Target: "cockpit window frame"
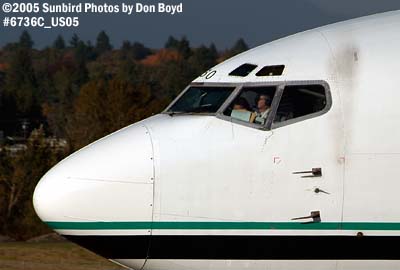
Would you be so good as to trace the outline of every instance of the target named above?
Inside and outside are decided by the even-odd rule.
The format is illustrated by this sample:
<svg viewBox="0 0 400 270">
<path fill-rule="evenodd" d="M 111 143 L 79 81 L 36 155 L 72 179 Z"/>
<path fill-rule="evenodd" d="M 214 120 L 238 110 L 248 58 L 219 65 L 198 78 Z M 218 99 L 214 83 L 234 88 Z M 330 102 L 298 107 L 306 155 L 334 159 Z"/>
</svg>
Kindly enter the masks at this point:
<svg viewBox="0 0 400 270">
<path fill-rule="evenodd" d="M 292 81 L 281 81 L 259 82 L 233 83 L 191 83 L 172 101 L 162 113 L 165 114 L 172 114 L 169 110 L 176 102 L 179 99 L 192 87 L 233 87 L 232 93 L 215 113 L 195 113 L 195 115 L 214 116 L 220 119 L 244 126 L 265 131 L 273 130 L 299 122 L 320 116 L 328 112 L 332 106 L 332 97 L 329 84 L 323 80 L 296 80 Z M 309 85 L 320 85 L 324 87 L 326 99 L 326 104 L 323 110 L 279 123 L 273 123 L 283 92 L 286 86 L 306 86 Z M 272 110 L 267 119 L 264 125 L 246 122 L 233 118 L 230 116 L 224 115 L 224 112 L 236 98 L 240 95 L 243 88 L 251 88 L 254 87 L 277 87 L 272 101 L 271 108 Z M 182 115 L 191 115 L 191 113 L 182 113 Z"/>
<path fill-rule="evenodd" d="M 270 82 L 272 83 L 256 82 L 253 82 L 249 83 L 242 83 L 236 90 L 235 88 L 235 93 L 230 96 L 217 112 L 217 118 L 228 121 L 238 124 L 257 129 L 262 130 L 269 130 L 268 128 L 268 124 L 271 113 L 268 117 L 266 123 L 262 125 L 254 123 L 245 122 L 238 119 L 233 118 L 230 116 L 224 114 L 225 111 L 230 105 L 241 93 L 244 88 L 270 87 L 276 87 L 275 93 L 273 99 L 273 101 L 271 105 L 271 109 L 277 96 L 279 85 L 277 85 L 277 83 Z"/>
<path fill-rule="evenodd" d="M 331 108 L 333 103 L 332 100 L 332 96 L 329 84 L 323 80 L 309 80 L 307 81 L 287 81 L 280 90 L 279 97 L 279 101 L 274 108 L 274 112 L 271 116 L 270 123 L 270 127 L 269 125 L 270 130 L 274 130 L 290 125 L 307 120 L 321 116 L 327 113 Z M 277 123 L 273 123 L 273 119 L 274 119 L 281 99 L 286 86 L 306 86 L 309 85 L 319 85 L 323 87 L 325 91 L 325 95 L 326 101 L 325 107 L 321 110 L 316 112 L 292 119 Z"/>
<path fill-rule="evenodd" d="M 234 88 L 232 91 L 231 95 L 229 96 L 227 100 L 229 100 L 233 95 L 239 86 L 241 86 L 236 83 L 205 83 L 207 84 L 199 83 L 191 83 L 168 105 L 164 111 L 162 111 L 162 114 L 169 114 L 173 113 L 168 111 L 175 105 L 175 104 L 190 88 L 195 87 L 230 87 Z M 210 116 L 214 116 L 218 113 L 218 109 L 217 112 L 209 113 L 193 113 L 194 114 L 199 115 Z M 179 113 L 181 115 L 191 115 L 192 113 Z M 220 108 L 223 107 L 226 102 L 226 100 L 221 106 Z"/>
</svg>

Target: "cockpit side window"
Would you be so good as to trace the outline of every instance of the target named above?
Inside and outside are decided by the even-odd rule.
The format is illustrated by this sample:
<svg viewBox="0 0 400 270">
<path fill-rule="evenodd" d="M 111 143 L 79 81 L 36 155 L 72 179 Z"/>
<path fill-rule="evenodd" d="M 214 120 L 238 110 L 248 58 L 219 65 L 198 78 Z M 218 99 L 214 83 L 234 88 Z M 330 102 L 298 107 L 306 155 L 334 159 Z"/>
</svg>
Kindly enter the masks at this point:
<svg viewBox="0 0 400 270">
<path fill-rule="evenodd" d="M 239 94 L 228 107 L 224 112 L 224 115 L 229 116 L 233 119 L 248 123 L 259 125 L 264 125 L 271 111 L 271 105 L 276 91 L 276 87 L 274 86 L 272 87 L 244 87 Z"/>
<path fill-rule="evenodd" d="M 307 116 L 312 116 L 312 115 L 322 111 L 326 108 L 327 102 L 327 98 L 325 88 L 321 85 L 302 85 L 298 86 L 287 86 L 284 88 L 282 96 L 273 121 L 273 125 L 279 124 L 280 125 L 292 120 L 295 119 L 302 120 L 299 118 L 304 118 Z"/>
<path fill-rule="evenodd" d="M 191 87 L 166 111 L 169 113 L 216 113 L 221 106 L 225 101 L 232 93 L 235 87 Z"/>
</svg>

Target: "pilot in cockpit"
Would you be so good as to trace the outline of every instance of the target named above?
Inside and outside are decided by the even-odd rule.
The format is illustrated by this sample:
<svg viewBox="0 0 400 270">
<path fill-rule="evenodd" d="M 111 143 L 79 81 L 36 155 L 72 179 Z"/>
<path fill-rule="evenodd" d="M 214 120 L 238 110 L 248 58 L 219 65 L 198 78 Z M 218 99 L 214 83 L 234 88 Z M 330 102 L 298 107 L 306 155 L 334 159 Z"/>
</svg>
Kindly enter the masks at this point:
<svg viewBox="0 0 400 270">
<path fill-rule="evenodd" d="M 253 123 L 255 119 L 256 115 L 256 114 L 252 112 L 251 108 L 247 100 L 243 97 L 239 97 L 234 101 L 232 109 L 231 115 L 233 118 L 247 122 Z"/>
<path fill-rule="evenodd" d="M 250 106 L 246 99 L 244 97 L 240 97 L 236 99 L 233 105 L 233 110 L 244 111 L 250 111 Z"/>
<path fill-rule="evenodd" d="M 256 100 L 257 106 L 256 113 L 256 117 L 255 122 L 260 124 L 264 124 L 270 112 L 271 108 L 270 109 L 271 104 L 271 100 L 272 101 L 270 96 L 265 94 L 260 94 Z"/>
</svg>

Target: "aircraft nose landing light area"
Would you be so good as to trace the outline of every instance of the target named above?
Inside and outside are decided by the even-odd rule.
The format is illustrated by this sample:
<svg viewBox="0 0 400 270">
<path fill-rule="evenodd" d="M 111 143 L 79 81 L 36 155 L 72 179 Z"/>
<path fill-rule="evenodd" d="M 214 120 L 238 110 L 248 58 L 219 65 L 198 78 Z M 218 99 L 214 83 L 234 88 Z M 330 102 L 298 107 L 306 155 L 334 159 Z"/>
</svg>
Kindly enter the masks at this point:
<svg viewBox="0 0 400 270">
<path fill-rule="evenodd" d="M 400 240 L 400 202 L 397 192 L 400 156 L 398 122 L 400 112 L 392 102 L 400 97 L 397 71 L 400 67 L 399 35 L 400 13 L 396 11 L 357 19 L 304 32 L 252 49 L 214 67 L 196 79 L 162 112 L 118 131 L 76 152 L 51 169 L 38 184 L 33 199 L 36 212 L 42 220 L 57 232 L 74 242 L 104 257 L 134 269 L 354 269 L 400 269 L 400 253 L 394 248 Z M 371 111 L 371 102 L 379 107 Z"/>
</svg>

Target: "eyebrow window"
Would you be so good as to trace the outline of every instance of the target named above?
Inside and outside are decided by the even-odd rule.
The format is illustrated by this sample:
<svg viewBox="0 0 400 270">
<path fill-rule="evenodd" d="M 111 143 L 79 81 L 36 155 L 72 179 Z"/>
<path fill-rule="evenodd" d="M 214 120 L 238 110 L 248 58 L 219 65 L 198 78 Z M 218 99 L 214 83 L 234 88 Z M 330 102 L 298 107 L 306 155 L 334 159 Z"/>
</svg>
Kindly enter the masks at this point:
<svg viewBox="0 0 400 270">
<path fill-rule="evenodd" d="M 247 63 L 240 66 L 228 74 L 231 76 L 236 76 L 245 77 L 250 74 L 253 70 L 257 68 L 257 65 L 249 64 L 248 65 Z"/>
<path fill-rule="evenodd" d="M 280 76 L 282 75 L 285 68 L 285 66 L 283 65 L 277 65 L 273 66 L 266 66 L 264 67 L 256 73 L 256 76 Z"/>
</svg>

